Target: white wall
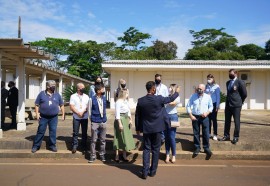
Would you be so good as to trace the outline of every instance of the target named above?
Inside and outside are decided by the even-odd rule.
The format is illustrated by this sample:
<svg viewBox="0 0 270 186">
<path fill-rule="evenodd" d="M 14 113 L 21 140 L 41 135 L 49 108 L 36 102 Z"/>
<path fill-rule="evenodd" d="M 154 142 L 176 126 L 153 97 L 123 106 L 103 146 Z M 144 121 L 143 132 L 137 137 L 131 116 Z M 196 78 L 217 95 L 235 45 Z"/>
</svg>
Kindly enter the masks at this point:
<svg viewBox="0 0 270 186">
<path fill-rule="evenodd" d="M 194 91 L 194 87 L 201 83 L 206 83 L 207 79 L 207 75 L 210 73 L 214 75 L 216 82 L 220 87 L 222 92 L 226 94 L 226 83 L 229 79 L 228 74 L 228 70 L 224 71 L 212 71 L 207 70 L 195 71 L 188 70 L 184 71 L 126 71 L 125 72 L 115 71 L 111 72 L 111 108 L 114 108 L 113 91 L 117 88 L 119 79 L 123 78 L 127 81 L 127 85 L 130 91 L 130 100 L 129 100 L 131 108 L 135 108 L 137 103 L 138 98 L 146 95 L 145 83 L 154 79 L 155 74 L 158 73 L 162 75 L 162 83 L 168 86 L 173 83 L 175 83 L 181 86 L 180 99 L 181 97 L 181 105 L 184 106 L 187 104 L 189 98 Z M 251 83 L 247 85 L 247 92 L 248 96 L 242 108 L 245 109 L 270 109 L 270 71 L 264 71 L 254 70 L 250 72 L 251 78 Z"/>
</svg>

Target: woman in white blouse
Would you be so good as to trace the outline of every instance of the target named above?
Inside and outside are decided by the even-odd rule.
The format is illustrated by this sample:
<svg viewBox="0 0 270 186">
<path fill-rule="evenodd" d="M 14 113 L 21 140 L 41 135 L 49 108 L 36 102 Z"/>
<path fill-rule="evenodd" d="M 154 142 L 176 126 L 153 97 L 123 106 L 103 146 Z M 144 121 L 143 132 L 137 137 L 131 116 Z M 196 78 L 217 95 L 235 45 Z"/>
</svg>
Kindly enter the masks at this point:
<svg viewBox="0 0 270 186">
<path fill-rule="evenodd" d="M 131 129 L 132 122 L 130 109 L 129 107 L 127 97 L 128 99 L 128 91 L 125 89 L 121 89 L 118 94 L 118 98 L 115 105 L 115 112 L 114 133 L 114 138 L 113 147 L 116 152 L 115 161 L 119 163 L 119 150 L 123 150 L 123 161 L 128 161 L 127 157 L 126 156 L 126 151 L 131 151 L 129 150 L 135 149 L 135 145 Z"/>
</svg>

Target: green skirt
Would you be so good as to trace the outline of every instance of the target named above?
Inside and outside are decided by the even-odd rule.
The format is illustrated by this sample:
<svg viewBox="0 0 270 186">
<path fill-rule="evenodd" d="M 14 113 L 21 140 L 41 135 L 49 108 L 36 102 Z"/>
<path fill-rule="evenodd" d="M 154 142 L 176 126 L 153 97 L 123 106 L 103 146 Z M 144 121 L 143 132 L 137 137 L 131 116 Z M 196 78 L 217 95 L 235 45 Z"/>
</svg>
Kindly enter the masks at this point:
<svg viewBox="0 0 270 186">
<path fill-rule="evenodd" d="M 131 130 L 130 128 L 129 130 L 129 118 L 127 114 L 121 114 L 120 118 L 123 126 L 123 128 L 122 133 L 119 129 L 119 125 L 117 120 L 115 120 L 114 125 L 114 134 L 113 149 L 116 150 L 123 150 L 127 151 L 135 149 L 135 145 L 133 137 Z"/>
</svg>

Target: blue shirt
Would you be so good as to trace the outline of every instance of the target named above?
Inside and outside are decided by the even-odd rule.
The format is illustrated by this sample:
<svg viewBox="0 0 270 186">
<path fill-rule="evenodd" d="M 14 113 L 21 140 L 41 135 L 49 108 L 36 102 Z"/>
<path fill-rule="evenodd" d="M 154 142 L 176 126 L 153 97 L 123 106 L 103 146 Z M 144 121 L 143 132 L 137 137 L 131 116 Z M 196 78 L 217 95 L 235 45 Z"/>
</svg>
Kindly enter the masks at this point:
<svg viewBox="0 0 270 186">
<path fill-rule="evenodd" d="M 219 108 L 220 100 L 220 88 L 218 84 L 207 84 L 205 89 L 205 93 L 211 96 L 213 104 L 214 103 L 216 103 L 216 107 Z"/>
<path fill-rule="evenodd" d="M 192 113 L 194 115 L 201 115 L 206 112 L 212 112 L 213 108 L 212 100 L 210 96 L 209 95 L 204 93 L 202 96 L 199 96 L 198 93 L 193 93 L 195 94 L 192 94 L 186 106 L 187 112 L 188 113 Z"/>
<path fill-rule="evenodd" d="M 59 106 L 61 106 L 63 105 L 63 101 L 59 93 L 55 92 L 50 96 L 47 92 L 48 91 L 41 91 L 37 97 L 35 102 L 36 103 L 34 104 L 39 106 L 39 111 L 41 115 L 49 116 L 53 116 L 58 115 L 59 111 Z"/>
</svg>

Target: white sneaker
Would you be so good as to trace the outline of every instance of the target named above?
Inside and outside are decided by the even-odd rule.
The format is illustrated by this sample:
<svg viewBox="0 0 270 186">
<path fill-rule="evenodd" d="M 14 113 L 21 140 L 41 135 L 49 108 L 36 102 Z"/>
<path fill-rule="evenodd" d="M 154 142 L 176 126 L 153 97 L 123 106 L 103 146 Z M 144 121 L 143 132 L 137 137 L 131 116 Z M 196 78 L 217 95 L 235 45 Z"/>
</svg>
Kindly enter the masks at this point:
<svg viewBox="0 0 270 186">
<path fill-rule="evenodd" d="M 218 139 L 216 135 L 214 135 L 213 138 L 213 140 L 217 141 Z"/>
</svg>

